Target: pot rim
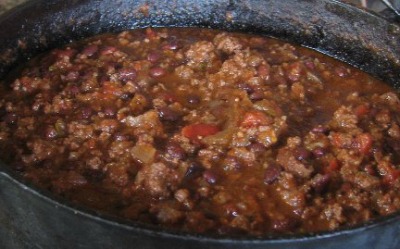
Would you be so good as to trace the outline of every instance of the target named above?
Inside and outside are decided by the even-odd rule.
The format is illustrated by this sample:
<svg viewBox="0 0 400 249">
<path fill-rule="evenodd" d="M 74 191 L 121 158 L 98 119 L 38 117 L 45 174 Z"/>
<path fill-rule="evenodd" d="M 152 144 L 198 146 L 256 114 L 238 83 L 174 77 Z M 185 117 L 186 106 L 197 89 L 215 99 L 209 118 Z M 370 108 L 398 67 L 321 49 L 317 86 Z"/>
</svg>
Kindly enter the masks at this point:
<svg viewBox="0 0 400 249">
<path fill-rule="evenodd" d="M 208 241 L 218 243 L 227 243 L 227 242 L 239 244 L 259 244 L 267 242 L 272 244 L 286 242 L 302 242 L 325 238 L 334 237 L 361 232 L 367 230 L 380 226 L 398 222 L 400 225 L 400 210 L 386 216 L 381 216 L 359 224 L 351 226 L 342 226 L 338 229 L 327 231 L 290 234 L 274 234 L 258 236 L 250 235 L 241 236 L 206 234 L 196 234 L 192 232 L 179 231 L 174 229 L 162 228 L 158 226 L 130 220 L 116 217 L 98 212 L 93 210 L 73 203 L 65 199 L 56 196 L 49 191 L 38 187 L 26 180 L 20 175 L 8 167 L 0 159 L 0 181 L 4 180 L 8 181 L 29 193 L 36 196 L 56 208 L 59 208 L 74 215 L 78 215 L 96 222 L 107 224 L 115 227 L 152 236 L 175 238 L 186 240 L 201 241 Z M 358 12 L 376 17 L 394 25 L 400 25 L 391 20 L 389 20 L 377 13 L 367 9 L 362 9 L 358 8 L 353 5 L 337 0 L 322 0 L 346 7 Z M 30 0 L 0 15 L 0 23 L 4 22 L 8 17 L 16 14 L 22 10 L 46 1 L 44 0 Z M 318 51 L 319 50 L 308 46 L 308 48 Z M 335 57 L 334 56 L 327 54 L 331 57 Z"/>
</svg>

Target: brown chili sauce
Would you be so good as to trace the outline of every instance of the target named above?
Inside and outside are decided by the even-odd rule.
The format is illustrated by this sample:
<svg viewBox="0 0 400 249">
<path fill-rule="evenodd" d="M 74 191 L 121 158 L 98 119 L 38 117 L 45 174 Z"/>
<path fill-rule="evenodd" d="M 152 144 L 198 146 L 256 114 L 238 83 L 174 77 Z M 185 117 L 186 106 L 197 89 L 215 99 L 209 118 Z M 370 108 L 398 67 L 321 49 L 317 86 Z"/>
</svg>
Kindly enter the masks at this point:
<svg viewBox="0 0 400 249">
<path fill-rule="evenodd" d="M 251 235 L 288 234 L 331 230 L 360 223 L 395 212 L 400 208 L 400 115 L 400 103 L 397 91 L 361 71 L 316 52 L 281 41 L 258 36 L 194 28 L 150 28 L 99 36 L 52 51 L 31 61 L 11 80 L 2 84 L 0 91 L 0 147 L 2 160 L 25 178 L 37 185 L 73 202 L 106 214 L 177 230 L 203 234 Z"/>
</svg>

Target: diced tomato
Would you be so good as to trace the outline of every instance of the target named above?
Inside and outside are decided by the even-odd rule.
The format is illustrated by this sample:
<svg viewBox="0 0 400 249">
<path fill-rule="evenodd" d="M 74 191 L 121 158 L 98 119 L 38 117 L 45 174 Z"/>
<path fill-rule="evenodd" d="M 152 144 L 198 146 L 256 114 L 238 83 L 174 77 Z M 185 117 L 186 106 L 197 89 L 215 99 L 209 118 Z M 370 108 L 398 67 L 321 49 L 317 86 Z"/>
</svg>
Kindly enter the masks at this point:
<svg viewBox="0 0 400 249">
<path fill-rule="evenodd" d="M 261 125 L 264 125 L 269 123 L 269 119 L 268 118 L 263 112 L 257 111 L 250 111 L 246 113 L 245 114 L 243 120 L 241 123 L 241 126 L 244 127 L 248 128 L 249 127 L 253 127 Z"/>
<path fill-rule="evenodd" d="M 364 154 L 364 155 L 369 153 L 371 149 L 373 141 L 372 138 L 371 134 L 367 133 L 362 133 L 364 134 L 361 134 L 356 137 L 356 141 L 357 147 L 360 152 L 360 153 Z"/>
<path fill-rule="evenodd" d="M 369 107 L 365 104 L 360 104 L 362 105 L 358 105 L 354 110 L 354 113 L 359 117 L 361 117 L 365 115 L 369 112 Z"/>
<path fill-rule="evenodd" d="M 400 170 L 394 169 L 392 169 L 389 173 L 383 176 L 383 180 L 384 184 L 386 184 L 393 185 L 396 180 L 400 177 Z"/>
<path fill-rule="evenodd" d="M 341 148 L 343 144 L 343 140 L 341 134 L 339 133 L 333 133 L 331 137 L 332 137 L 332 144 L 333 146 Z"/>
<path fill-rule="evenodd" d="M 182 129 L 182 135 L 192 140 L 200 139 L 198 138 L 200 137 L 204 137 L 213 135 L 220 131 L 220 130 L 217 125 L 207 124 L 199 123 L 201 124 L 193 124 L 186 126 Z"/>
<path fill-rule="evenodd" d="M 340 170 L 340 166 L 339 162 L 335 159 L 331 159 L 326 167 L 325 166 L 324 173 L 328 174 L 339 170 Z"/>
<path fill-rule="evenodd" d="M 395 168 L 392 164 L 384 162 L 380 163 L 377 166 L 379 173 L 379 174 L 383 176 L 383 183 L 386 184 L 392 185 L 400 176 L 400 170 Z"/>
</svg>

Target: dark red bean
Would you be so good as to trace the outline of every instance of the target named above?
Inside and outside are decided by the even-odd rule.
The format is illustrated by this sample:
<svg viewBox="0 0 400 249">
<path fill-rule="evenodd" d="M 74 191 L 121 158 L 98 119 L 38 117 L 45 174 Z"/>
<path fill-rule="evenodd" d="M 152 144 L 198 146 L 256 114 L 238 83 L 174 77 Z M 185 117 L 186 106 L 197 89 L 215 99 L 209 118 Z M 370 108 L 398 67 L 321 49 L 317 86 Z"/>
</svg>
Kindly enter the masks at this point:
<svg viewBox="0 0 400 249">
<path fill-rule="evenodd" d="M 162 120 L 167 121 L 176 121 L 180 119 L 181 115 L 177 112 L 168 107 L 162 107 L 158 109 L 159 116 Z"/>
<path fill-rule="evenodd" d="M 103 48 L 102 48 L 100 53 L 102 54 L 100 55 L 108 55 L 113 53 L 118 50 L 114 47 L 112 46 L 108 46 Z"/>
<path fill-rule="evenodd" d="M 58 135 L 57 131 L 53 126 L 49 126 L 45 128 L 44 134 L 45 138 L 49 139 L 53 139 L 57 137 Z"/>
<path fill-rule="evenodd" d="M 192 95 L 188 95 L 187 98 L 187 102 L 190 104 L 195 105 L 200 103 L 201 101 L 200 97 L 196 95 L 190 94 Z"/>
<path fill-rule="evenodd" d="M 169 142 L 166 146 L 166 152 L 168 156 L 172 159 L 183 160 L 186 158 L 186 152 L 178 143 L 174 142 Z"/>
<path fill-rule="evenodd" d="M 238 89 L 245 91 L 249 94 L 251 94 L 255 91 L 254 90 L 249 84 L 245 83 L 239 83 L 237 87 L 238 87 Z"/>
<path fill-rule="evenodd" d="M 177 40 L 175 39 L 170 39 L 172 40 L 168 41 L 168 43 L 163 46 L 163 49 L 166 50 L 175 50 L 179 48 L 179 45 Z"/>
<path fill-rule="evenodd" d="M 324 133 L 324 134 L 329 131 L 328 130 L 327 128 L 320 125 L 315 127 L 311 130 L 313 133 Z"/>
<path fill-rule="evenodd" d="M 348 73 L 345 67 L 339 66 L 341 67 L 336 67 L 335 69 L 335 73 L 340 77 L 344 77 L 348 75 Z"/>
<path fill-rule="evenodd" d="M 255 91 L 251 94 L 250 94 L 249 98 L 254 101 L 258 101 L 263 99 L 265 96 L 264 97 L 264 92 L 260 90 L 257 90 Z"/>
<path fill-rule="evenodd" d="M 315 63 L 312 61 L 305 61 L 304 63 L 306 67 L 312 70 L 316 69 L 315 68 Z"/>
<path fill-rule="evenodd" d="M 311 156 L 311 152 L 310 152 L 306 149 L 302 147 L 299 147 L 295 149 L 294 154 L 295 158 L 300 161 L 306 160 L 310 158 Z"/>
<path fill-rule="evenodd" d="M 177 97 L 174 93 L 170 92 L 165 92 L 163 93 L 162 93 L 161 97 L 166 103 L 170 104 L 178 101 Z"/>
<path fill-rule="evenodd" d="M 92 116 L 93 112 L 92 108 L 88 107 L 83 107 L 81 110 L 81 118 L 84 119 L 88 119 Z"/>
<path fill-rule="evenodd" d="M 126 141 L 130 140 L 130 136 L 129 135 L 117 132 L 117 133 L 114 134 L 113 137 L 115 141 Z"/>
<path fill-rule="evenodd" d="M 164 69 L 160 67 L 153 67 L 155 68 L 151 68 L 149 72 L 150 76 L 154 78 L 156 78 L 164 76 L 166 73 L 165 69 Z"/>
<path fill-rule="evenodd" d="M 317 157 L 321 157 L 325 155 L 325 153 L 326 153 L 324 148 L 318 147 L 314 149 L 313 149 L 312 153 L 315 157 L 319 158 Z"/>
<path fill-rule="evenodd" d="M 132 99 L 134 95 L 133 94 L 124 92 L 124 94 L 123 92 L 120 96 L 120 99 L 125 100 Z"/>
<path fill-rule="evenodd" d="M 279 165 L 271 163 L 266 169 L 264 175 L 264 183 L 267 184 L 271 184 L 275 182 L 278 178 L 279 177 L 282 170 L 282 169 Z"/>
<path fill-rule="evenodd" d="M 210 184 L 216 184 L 218 180 L 218 176 L 214 172 L 210 170 L 207 170 L 203 172 L 203 177 L 206 181 L 207 182 Z"/>
<path fill-rule="evenodd" d="M 62 78 L 62 80 L 67 81 L 77 81 L 75 80 L 79 79 L 79 72 L 75 71 L 70 71 L 69 73 Z"/>
<path fill-rule="evenodd" d="M 203 166 L 200 163 L 196 162 L 191 162 L 185 174 L 185 178 L 189 179 L 194 178 L 195 178 L 201 175 L 201 174 L 204 170 Z"/>
<path fill-rule="evenodd" d="M 329 174 L 325 174 L 323 175 L 316 175 L 313 179 L 311 185 L 316 193 L 321 193 L 325 191 L 326 190 L 331 179 L 330 175 Z"/>
<path fill-rule="evenodd" d="M 123 81 L 135 80 L 137 76 L 137 71 L 133 68 L 124 68 L 120 70 L 118 74 L 119 79 Z"/>
<path fill-rule="evenodd" d="M 98 49 L 98 46 L 96 45 L 90 45 L 86 47 L 85 47 L 82 52 L 82 54 L 87 55 L 85 56 L 90 57 L 97 53 Z"/>
<path fill-rule="evenodd" d="M 116 113 L 116 110 L 112 107 L 107 107 L 104 109 L 104 113 L 106 117 L 114 117 Z"/>
<path fill-rule="evenodd" d="M 161 57 L 160 53 L 153 51 L 154 52 L 150 52 L 147 57 L 147 60 L 153 63 L 157 62 Z"/>
<path fill-rule="evenodd" d="M 3 118 L 3 120 L 6 124 L 11 125 L 15 125 L 17 123 L 18 119 L 18 118 L 17 114 L 13 113 L 10 113 L 6 114 Z"/>
</svg>

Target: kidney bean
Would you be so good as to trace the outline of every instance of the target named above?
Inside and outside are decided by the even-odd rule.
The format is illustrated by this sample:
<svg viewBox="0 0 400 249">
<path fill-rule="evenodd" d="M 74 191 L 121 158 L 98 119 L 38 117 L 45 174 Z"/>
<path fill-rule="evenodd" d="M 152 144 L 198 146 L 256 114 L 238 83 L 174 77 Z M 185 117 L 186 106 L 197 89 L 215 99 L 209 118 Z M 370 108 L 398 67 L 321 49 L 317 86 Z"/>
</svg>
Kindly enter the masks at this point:
<svg viewBox="0 0 400 249">
<path fill-rule="evenodd" d="M 116 113 L 116 110 L 112 107 L 106 107 L 104 110 L 104 112 L 105 116 L 110 117 L 114 117 Z"/>
<path fill-rule="evenodd" d="M 315 68 L 315 63 L 312 61 L 305 61 L 304 64 L 308 69 L 314 70 Z"/>
<path fill-rule="evenodd" d="M 211 170 L 207 170 L 203 172 L 203 178 L 210 184 L 216 184 L 218 180 L 218 176 Z"/>
<path fill-rule="evenodd" d="M 180 119 L 181 115 L 177 112 L 168 107 L 162 107 L 158 109 L 159 116 L 162 120 L 169 121 L 176 121 Z"/>
<path fill-rule="evenodd" d="M 53 126 L 49 126 L 45 128 L 44 133 L 45 138 L 50 139 L 50 140 L 56 138 L 58 135 L 57 131 Z"/>
<path fill-rule="evenodd" d="M 96 54 L 98 50 L 98 46 L 96 45 L 90 45 L 86 47 L 85 47 L 82 52 L 82 54 L 87 55 L 85 56 L 90 57 Z"/>
<path fill-rule="evenodd" d="M 129 135 L 118 132 L 116 132 L 113 136 L 114 140 L 117 141 L 126 141 L 130 140 L 130 136 Z"/>
<path fill-rule="evenodd" d="M 121 94 L 120 97 L 121 100 L 127 100 L 132 98 L 133 96 L 133 94 L 125 92 Z"/>
<path fill-rule="evenodd" d="M 186 152 L 178 143 L 170 141 L 170 142 L 167 143 L 166 147 L 166 151 L 167 155 L 169 155 L 172 159 L 183 160 L 186 158 Z"/>
<path fill-rule="evenodd" d="M 78 71 L 72 71 L 70 72 L 62 78 L 65 81 L 75 81 L 80 78 L 78 77 L 80 76 Z"/>
<path fill-rule="evenodd" d="M 120 70 L 118 74 L 119 79 L 123 81 L 127 81 L 131 80 L 132 81 L 136 79 L 137 75 L 137 73 L 135 69 L 133 68 L 124 68 Z"/>
<path fill-rule="evenodd" d="M 272 163 L 273 164 L 269 164 L 269 165 L 265 171 L 264 176 L 264 183 L 269 185 L 270 184 L 274 183 L 278 178 L 282 170 L 282 169 L 279 165 Z"/>
<path fill-rule="evenodd" d="M 83 107 L 81 110 L 81 118 L 84 119 L 88 119 L 92 116 L 93 112 L 93 109 L 89 107 Z"/>
<path fill-rule="evenodd" d="M 321 157 L 324 156 L 326 152 L 324 148 L 318 147 L 314 149 L 313 149 L 312 153 L 315 157 L 319 158 L 317 157 Z"/>
<path fill-rule="evenodd" d="M 153 63 L 157 62 L 161 57 L 161 56 L 158 52 L 152 51 L 154 52 L 150 52 L 147 57 L 147 60 Z"/>
<path fill-rule="evenodd" d="M 189 179 L 198 177 L 204 170 L 203 166 L 199 163 L 194 161 L 195 162 L 191 162 L 185 174 L 185 178 Z"/>
<path fill-rule="evenodd" d="M 187 98 L 187 102 L 190 104 L 194 104 L 192 105 L 198 104 L 202 101 L 201 100 L 199 96 L 191 94 L 192 95 L 188 95 Z"/>
<path fill-rule="evenodd" d="M 249 98 L 254 101 L 258 101 L 263 99 L 265 96 L 263 91 L 259 90 L 255 90 L 254 92 L 250 94 Z"/>
<path fill-rule="evenodd" d="M 107 46 L 103 48 L 102 48 L 100 52 L 101 55 L 108 55 L 113 53 L 118 50 L 116 49 L 118 48 L 111 46 Z"/>
<path fill-rule="evenodd" d="M 156 78 L 164 76 L 166 73 L 165 69 L 164 69 L 160 67 L 154 67 L 150 69 L 149 73 L 151 77 Z"/>
<path fill-rule="evenodd" d="M 345 67 L 339 66 L 341 67 L 337 67 L 334 69 L 336 74 L 340 77 L 344 77 L 348 75 L 348 73 Z"/>
<path fill-rule="evenodd" d="M 179 45 L 177 40 L 175 39 L 170 39 L 167 44 L 166 43 L 163 47 L 164 50 L 175 50 L 179 48 Z"/>
<path fill-rule="evenodd" d="M 245 83 L 239 83 L 237 87 L 238 87 L 238 89 L 245 91 L 249 94 L 255 93 L 254 92 L 254 90 L 249 84 Z"/>
<path fill-rule="evenodd" d="M 313 133 L 321 133 L 325 134 L 329 131 L 328 130 L 327 128 L 320 125 L 315 127 L 311 130 Z"/>
<path fill-rule="evenodd" d="M 295 149 L 294 154 L 296 159 L 300 161 L 306 160 L 310 158 L 311 156 L 311 152 L 308 151 L 308 150 L 303 147 L 299 147 Z"/>
<path fill-rule="evenodd" d="M 3 118 L 3 120 L 6 124 L 11 125 L 15 125 L 17 123 L 18 119 L 18 118 L 17 114 L 13 113 L 10 113 L 6 114 Z"/>
</svg>

